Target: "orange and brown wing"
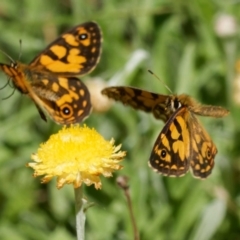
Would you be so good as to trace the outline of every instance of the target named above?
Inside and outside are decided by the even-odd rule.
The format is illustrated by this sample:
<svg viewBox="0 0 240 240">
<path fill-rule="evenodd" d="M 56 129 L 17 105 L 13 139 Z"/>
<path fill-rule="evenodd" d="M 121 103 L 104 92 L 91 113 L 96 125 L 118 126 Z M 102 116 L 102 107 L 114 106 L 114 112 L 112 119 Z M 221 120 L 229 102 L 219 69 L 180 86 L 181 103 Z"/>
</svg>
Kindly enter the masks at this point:
<svg viewBox="0 0 240 240">
<path fill-rule="evenodd" d="M 53 42 L 35 58 L 30 64 L 30 66 L 41 70 L 53 72 L 57 74 L 68 76 L 71 75 L 82 75 L 88 73 L 93 70 L 96 66 L 99 60 L 101 52 L 101 46 L 102 38 L 101 31 L 97 23 L 91 22 L 87 22 L 77 26 L 66 32 Z"/>
<path fill-rule="evenodd" d="M 191 130 L 190 134 L 191 138 L 191 145 L 190 162 L 191 170 L 194 176 L 194 177 L 203 179 L 209 176 L 214 166 L 214 160 L 215 156 L 217 153 L 217 149 L 215 145 L 211 139 L 209 135 L 199 122 L 197 118 L 192 114 L 191 113 L 191 118 L 189 122 L 189 126 Z"/>
<path fill-rule="evenodd" d="M 29 72 L 28 78 L 29 77 L 28 81 L 26 81 L 25 71 L 32 71 L 27 65 L 19 64 L 8 65 L 0 63 L 0 69 L 9 77 L 10 77 L 15 87 L 22 93 L 28 95 L 32 99 L 35 104 L 42 119 L 46 121 L 47 119 L 45 115 L 45 111 L 57 124 L 70 124 L 80 122 L 86 118 L 90 114 L 91 110 L 91 105 L 90 96 L 89 92 L 87 88 L 78 78 L 74 77 L 59 77 L 53 74 L 43 74 L 38 76 Z"/>
<path fill-rule="evenodd" d="M 126 105 L 133 107 L 135 109 L 144 111 L 149 113 L 150 112 L 154 113 L 153 112 L 153 110 L 157 104 L 162 103 L 164 103 L 168 97 L 169 96 L 154 93 L 139 89 L 131 87 L 118 86 L 116 87 L 109 87 L 102 90 L 102 94 L 103 94 L 114 100 L 119 101 Z"/>
<path fill-rule="evenodd" d="M 37 107 L 41 116 L 43 120 L 47 120 L 44 114 L 44 110 L 57 124 L 65 124 L 67 125 L 80 122 L 84 120 L 91 112 L 91 105 L 90 96 L 89 92 L 87 88 L 78 78 L 72 77 L 59 77 L 53 76 L 49 79 L 41 79 L 41 81 L 34 81 L 31 85 L 31 89 L 29 95 L 32 99 Z"/>
<path fill-rule="evenodd" d="M 166 124 L 157 139 L 155 143 L 149 160 L 149 164 L 153 169 L 153 170 L 162 174 L 166 176 L 175 177 L 183 176 L 188 172 L 190 165 L 189 159 L 191 152 L 190 138 L 189 119 L 190 113 L 186 107 L 181 107 L 169 118 Z"/>
</svg>

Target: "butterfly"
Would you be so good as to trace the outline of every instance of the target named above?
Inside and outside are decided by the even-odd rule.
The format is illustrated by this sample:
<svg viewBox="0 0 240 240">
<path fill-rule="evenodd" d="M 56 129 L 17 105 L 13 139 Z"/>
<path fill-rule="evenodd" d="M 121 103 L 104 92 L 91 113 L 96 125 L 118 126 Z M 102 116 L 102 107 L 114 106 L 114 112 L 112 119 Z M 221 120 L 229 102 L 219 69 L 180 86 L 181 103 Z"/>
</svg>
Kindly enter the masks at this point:
<svg viewBox="0 0 240 240">
<path fill-rule="evenodd" d="M 153 147 L 149 161 L 149 165 L 153 168 L 153 170 L 166 176 L 177 177 L 185 175 L 190 169 L 194 177 L 203 179 L 209 176 L 214 166 L 214 159 L 217 152 L 217 148 L 204 128 L 203 128 L 195 115 L 207 116 L 220 118 L 226 116 L 229 112 L 229 111 L 219 106 L 203 105 L 199 104 L 191 97 L 185 94 L 177 95 L 165 95 L 154 93 L 132 87 L 119 86 L 115 87 L 109 87 L 102 90 L 102 94 L 103 94 L 112 99 L 119 101 L 136 109 L 144 111 L 153 114 L 156 119 L 160 119 L 164 121 L 165 125 L 157 138 Z"/>
<path fill-rule="evenodd" d="M 29 96 L 35 104 L 42 119 L 46 121 L 45 112 L 58 124 L 70 124 L 80 122 L 90 114 L 91 110 L 90 94 L 86 86 L 75 76 L 83 75 L 92 71 L 96 66 L 99 61 L 101 53 L 101 48 L 102 36 L 101 31 L 97 23 L 93 22 L 87 22 L 76 26 L 63 34 L 58 38 L 47 46 L 47 48 L 38 54 L 28 65 L 11 60 L 11 65 L 0 63 L 0 68 L 10 79 L 13 83 L 14 87 L 22 93 Z"/>
</svg>

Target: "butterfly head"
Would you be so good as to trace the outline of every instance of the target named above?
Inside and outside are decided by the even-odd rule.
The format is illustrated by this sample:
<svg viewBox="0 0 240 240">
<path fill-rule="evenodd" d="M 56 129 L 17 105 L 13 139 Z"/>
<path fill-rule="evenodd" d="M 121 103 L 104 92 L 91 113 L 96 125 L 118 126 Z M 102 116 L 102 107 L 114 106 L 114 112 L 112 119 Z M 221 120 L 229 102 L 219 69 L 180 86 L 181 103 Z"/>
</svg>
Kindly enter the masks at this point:
<svg viewBox="0 0 240 240">
<path fill-rule="evenodd" d="M 16 72 L 18 70 L 19 64 L 19 63 L 15 61 L 11 61 L 10 66 L 10 68 L 15 70 Z"/>
<path fill-rule="evenodd" d="M 183 106 L 178 97 L 179 96 L 171 95 L 170 96 L 166 96 L 166 98 L 164 102 L 160 102 L 155 105 L 153 109 L 153 113 L 155 117 L 155 118 L 164 120 L 166 122 L 174 112 L 175 112 L 180 108 Z"/>
</svg>

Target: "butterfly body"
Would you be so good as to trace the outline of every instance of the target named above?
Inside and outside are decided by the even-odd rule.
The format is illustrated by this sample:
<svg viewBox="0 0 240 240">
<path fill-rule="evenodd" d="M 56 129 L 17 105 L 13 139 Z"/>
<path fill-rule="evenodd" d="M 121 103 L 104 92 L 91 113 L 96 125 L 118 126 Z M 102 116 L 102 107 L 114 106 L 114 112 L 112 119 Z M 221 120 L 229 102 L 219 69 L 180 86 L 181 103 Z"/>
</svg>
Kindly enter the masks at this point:
<svg viewBox="0 0 240 240">
<path fill-rule="evenodd" d="M 176 95 L 164 95 L 148 92 L 140 89 L 129 87 L 110 87 L 104 89 L 102 93 L 115 100 L 121 102 L 134 108 L 153 113 L 155 118 L 163 120 L 165 124 L 156 141 L 152 150 L 149 161 L 149 164 L 155 171 L 167 176 L 183 176 L 190 169 L 195 177 L 204 179 L 210 174 L 214 165 L 214 158 L 217 153 L 217 149 L 215 145 L 212 141 L 209 135 L 201 125 L 195 115 L 209 116 L 214 117 L 221 117 L 225 116 L 229 113 L 228 110 L 218 106 L 202 105 L 198 103 L 192 98 L 186 94 Z"/>
<path fill-rule="evenodd" d="M 28 65 L 17 62 L 13 62 L 9 65 L 0 63 L 0 69 L 9 77 L 13 84 L 21 93 L 29 96 L 35 104 L 39 112 L 42 119 L 46 120 L 45 111 L 56 123 L 63 124 L 69 124 L 79 122 L 89 115 L 91 111 L 90 95 L 87 87 L 75 76 L 87 74 L 94 69 L 98 63 L 101 52 L 101 32 L 97 24 L 93 22 L 87 22 L 77 26 L 63 34 L 53 42 L 43 51 Z"/>
</svg>

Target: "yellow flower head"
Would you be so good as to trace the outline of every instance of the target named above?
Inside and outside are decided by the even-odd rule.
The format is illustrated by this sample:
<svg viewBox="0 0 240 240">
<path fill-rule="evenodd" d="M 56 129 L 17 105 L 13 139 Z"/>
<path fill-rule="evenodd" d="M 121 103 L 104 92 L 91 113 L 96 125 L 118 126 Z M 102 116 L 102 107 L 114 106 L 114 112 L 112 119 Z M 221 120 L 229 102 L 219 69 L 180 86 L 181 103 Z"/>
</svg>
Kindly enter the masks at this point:
<svg viewBox="0 0 240 240">
<path fill-rule="evenodd" d="M 107 141 L 93 129 L 89 129 L 87 126 L 81 127 L 77 125 L 69 127 L 70 128 L 65 127 L 56 134 L 52 135 L 46 143 L 41 144 L 36 154 L 33 154 L 31 157 L 35 162 L 28 163 L 27 166 L 34 168 L 34 177 L 45 175 L 42 179 L 42 183 L 47 183 L 55 176 L 57 176 L 57 188 L 61 188 L 65 184 L 73 184 L 75 188 L 80 187 L 83 182 L 87 185 L 94 184 L 96 189 L 101 188 L 100 174 L 106 177 L 112 176 L 112 171 L 121 169 L 123 167 L 118 163 L 125 157 L 126 153 L 120 150 L 121 145 L 117 146 L 114 146 L 114 140 Z"/>
</svg>

